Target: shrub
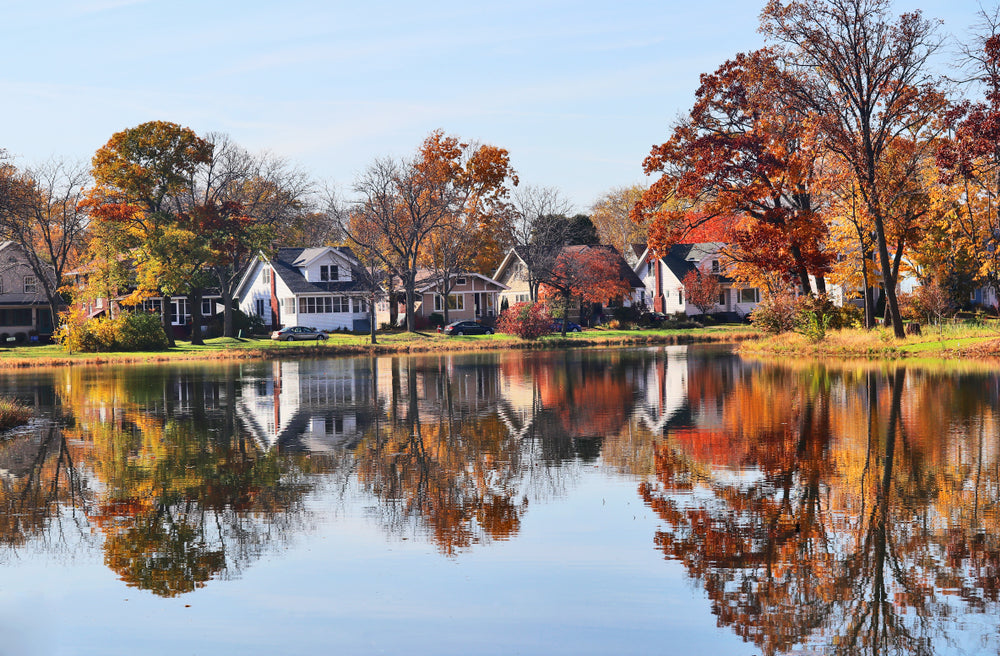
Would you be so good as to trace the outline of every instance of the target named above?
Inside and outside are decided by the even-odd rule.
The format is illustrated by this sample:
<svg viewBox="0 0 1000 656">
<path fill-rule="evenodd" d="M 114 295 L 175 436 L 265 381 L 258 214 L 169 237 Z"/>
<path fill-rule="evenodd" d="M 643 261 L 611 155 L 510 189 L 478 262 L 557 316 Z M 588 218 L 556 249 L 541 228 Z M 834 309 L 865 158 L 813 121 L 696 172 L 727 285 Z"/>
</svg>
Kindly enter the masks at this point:
<svg viewBox="0 0 1000 656">
<path fill-rule="evenodd" d="M 87 319 L 79 310 L 72 310 L 65 315 L 62 324 L 54 337 L 69 352 L 94 352 L 162 350 L 167 348 L 167 339 L 162 327 L 159 315 L 145 312 L 123 313 L 113 319 L 102 317 Z"/>
<path fill-rule="evenodd" d="M 114 320 L 115 328 L 114 338 L 116 350 L 123 351 L 141 351 L 162 350 L 167 348 L 168 342 L 162 327 L 159 315 L 143 312 L 123 313 Z"/>
<path fill-rule="evenodd" d="M 641 315 L 639 308 L 632 306 L 626 307 L 616 307 L 612 308 L 612 318 L 621 323 L 637 323 L 640 321 Z"/>
<path fill-rule="evenodd" d="M 795 298 L 789 293 L 785 292 L 768 296 L 750 313 L 750 321 L 752 325 L 768 333 L 777 334 L 794 330 L 797 325 L 798 309 Z"/>
<path fill-rule="evenodd" d="M 444 327 L 444 319 L 443 314 L 437 312 L 433 312 L 429 317 L 430 324 L 435 327 Z"/>
<path fill-rule="evenodd" d="M 513 305 L 506 311 L 502 313 L 497 324 L 498 332 L 515 335 L 524 339 L 535 339 L 550 332 L 552 319 L 544 303 L 534 303 L 520 302 Z"/>
</svg>

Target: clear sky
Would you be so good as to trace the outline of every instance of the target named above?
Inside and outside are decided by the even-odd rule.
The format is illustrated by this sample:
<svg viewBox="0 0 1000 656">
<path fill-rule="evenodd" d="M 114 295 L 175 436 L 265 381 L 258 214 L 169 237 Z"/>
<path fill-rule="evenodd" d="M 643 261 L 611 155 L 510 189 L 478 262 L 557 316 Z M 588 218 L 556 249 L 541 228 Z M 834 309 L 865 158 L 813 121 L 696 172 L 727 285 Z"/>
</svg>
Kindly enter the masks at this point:
<svg viewBox="0 0 1000 656">
<path fill-rule="evenodd" d="M 0 0 L 0 36 L 6 64 L 0 71 L 0 143 L 24 165 L 56 157 L 85 161 L 115 132 L 149 120 L 169 120 L 199 132 L 225 132 L 251 151 L 267 150 L 288 159 L 319 181 L 349 190 L 354 177 L 377 156 L 409 156 L 432 129 L 507 148 L 523 184 L 557 187 L 581 212 L 610 187 L 642 182 L 641 162 L 653 144 L 664 141 L 673 120 L 690 106 L 700 73 L 710 71 L 737 52 L 762 46 L 757 27 L 762 0 L 675 0 L 440 2 L 286 0 L 282 2 L 190 0 L 46 0 L 34 3 Z M 898 0 L 897 11 L 921 8 L 926 16 L 943 20 L 942 32 L 965 36 L 980 6 L 976 0 Z"/>
</svg>

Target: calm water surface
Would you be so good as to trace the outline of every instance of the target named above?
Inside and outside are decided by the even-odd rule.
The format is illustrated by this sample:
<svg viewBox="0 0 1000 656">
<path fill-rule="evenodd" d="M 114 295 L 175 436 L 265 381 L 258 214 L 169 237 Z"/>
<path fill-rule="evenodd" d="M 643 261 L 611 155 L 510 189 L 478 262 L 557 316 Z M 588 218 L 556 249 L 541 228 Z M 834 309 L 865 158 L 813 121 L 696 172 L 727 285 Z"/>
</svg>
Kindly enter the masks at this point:
<svg viewBox="0 0 1000 656">
<path fill-rule="evenodd" d="M 173 367 L 81 367 L 2 375 L 0 392 L 37 406 L 39 419 L 0 442 L 0 654 L 975 654 L 1000 652 L 1000 377 L 996 373 L 884 367 L 747 363 L 720 347 L 642 349 L 335 359 Z"/>
</svg>

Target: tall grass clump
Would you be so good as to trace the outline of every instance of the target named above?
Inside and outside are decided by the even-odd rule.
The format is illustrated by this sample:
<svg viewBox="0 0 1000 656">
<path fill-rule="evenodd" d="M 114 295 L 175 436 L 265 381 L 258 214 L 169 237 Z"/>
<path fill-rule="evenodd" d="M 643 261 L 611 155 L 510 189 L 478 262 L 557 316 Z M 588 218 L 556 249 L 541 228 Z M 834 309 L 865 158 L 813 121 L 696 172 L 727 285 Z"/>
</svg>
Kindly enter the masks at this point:
<svg viewBox="0 0 1000 656">
<path fill-rule="evenodd" d="M 5 431 L 21 425 L 27 424 L 33 416 L 32 410 L 26 407 L 15 400 L 0 398 L 0 431 Z"/>
</svg>

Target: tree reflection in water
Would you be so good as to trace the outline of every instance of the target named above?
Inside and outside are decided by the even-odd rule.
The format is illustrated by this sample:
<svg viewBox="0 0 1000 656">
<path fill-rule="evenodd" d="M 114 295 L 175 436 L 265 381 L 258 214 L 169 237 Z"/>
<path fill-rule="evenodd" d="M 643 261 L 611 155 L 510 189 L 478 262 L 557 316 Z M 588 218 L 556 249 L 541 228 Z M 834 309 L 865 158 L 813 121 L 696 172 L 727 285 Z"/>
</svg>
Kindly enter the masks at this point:
<svg viewBox="0 0 1000 656">
<path fill-rule="evenodd" d="M 312 360 L 175 368 L 73 368 L 33 376 L 51 416 L 29 432 L 0 443 L 0 542 L 10 548 L 70 549 L 77 542 L 103 550 L 104 562 L 126 583 L 163 596 L 184 594 L 214 579 L 235 577 L 264 554 L 312 527 L 312 491 L 331 491 L 393 537 L 419 536 L 452 558 L 478 545 L 516 538 L 531 507 L 568 491 L 594 468 L 642 482 L 638 492 L 662 522 L 654 545 L 702 584 L 720 623 L 767 653 L 930 653 L 944 640 L 961 641 L 974 613 L 995 614 L 1000 590 L 998 387 L 995 375 L 954 376 L 913 368 L 846 368 L 749 364 L 718 351 L 677 348 Z M 996 636 L 983 638 L 995 652 Z"/>
<path fill-rule="evenodd" d="M 725 393 L 722 423 L 712 432 L 694 427 L 670 431 L 656 449 L 656 478 L 640 486 L 640 494 L 667 524 L 654 541 L 668 558 L 682 560 L 690 575 L 703 582 L 718 619 L 770 655 L 804 649 L 826 653 L 933 654 L 936 644 L 964 630 L 961 617 L 970 612 L 996 612 L 997 541 L 994 510 L 999 489 L 996 437 L 988 455 L 981 438 L 996 433 L 996 398 L 983 391 L 996 389 L 973 380 L 969 387 L 945 386 L 934 375 L 910 375 L 902 366 L 885 375 L 874 371 L 830 371 L 822 366 L 798 371 L 776 368 L 749 368 Z M 967 429 L 973 428 L 979 448 L 969 452 Z"/>
</svg>

